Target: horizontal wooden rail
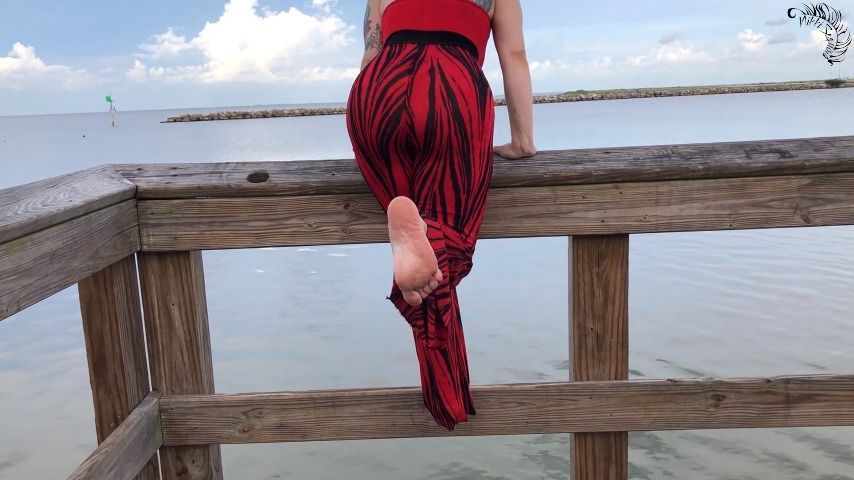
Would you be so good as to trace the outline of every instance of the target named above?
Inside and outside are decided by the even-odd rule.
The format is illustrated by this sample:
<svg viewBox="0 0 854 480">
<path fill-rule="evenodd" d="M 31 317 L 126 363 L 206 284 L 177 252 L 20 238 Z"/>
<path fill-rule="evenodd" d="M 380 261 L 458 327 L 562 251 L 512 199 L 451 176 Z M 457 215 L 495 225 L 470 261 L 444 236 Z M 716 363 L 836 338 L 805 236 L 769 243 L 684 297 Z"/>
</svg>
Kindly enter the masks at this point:
<svg viewBox="0 0 854 480">
<path fill-rule="evenodd" d="M 505 160 L 496 157 L 490 188 L 499 188 L 704 179 L 850 172 L 854 171 L 854 136 L 797 139 L 582 149 L 540 152 L 535 157 L 521 160 Z M 352 159 L 271 162 L 117 165 L 113 167 L 138 187 L 137 199 L 158 199 L 263 196 L 297 196 L 370 193 Z"/>
<path fill-rule="evenodd" d="M 854 224 L 854 173 L 808 175 L 536 187 L 503 188 L 490 191 L 481 237 L 490 238 L 566 235 L 615 234 L 839 225 Z M 139 201 L 141 248 L 147 251 L 164 251 L 379 242 L 388 241 L 386 220 L 376 200 L 369 193 L 283 197 L 217 198 Z"/>
<path fill-rule="evenodd" d="M 0 190 L 0 244 L 120 202 L 134 198 L 136 186 L 109 167 L 98 167 L 6 189 Z"/>
<path fill-rule="evenodd" d="M 162 444 L 159 414 L 159 401 L 154 393 L 148 395 L 107 439 L 69 476 L 67 480 L 131 480 L 141 471 Z"/>
<path fill-rule="evenodd" d="M 127 200 L 122 202 L 0 244 L 0 321 L 21 310 L 140 250 L 136 200 Z"/>
<path fill-rule="evenodd" d="M 267 393 L 163 396 L 160 401 L 164 446 L 186 445 L 394 438 L 415 437 L 528 434 L 571 432 L 642 431 L 685 429 L 750 428 L 854 425 L 854 376 L 814 376 L 734 379 L 614 381 L 480 386 L 472 388 L 479 414 L 450 433 L 435 425 L 424 409 L 419 389 L 408 388 Z"/>
</svg>

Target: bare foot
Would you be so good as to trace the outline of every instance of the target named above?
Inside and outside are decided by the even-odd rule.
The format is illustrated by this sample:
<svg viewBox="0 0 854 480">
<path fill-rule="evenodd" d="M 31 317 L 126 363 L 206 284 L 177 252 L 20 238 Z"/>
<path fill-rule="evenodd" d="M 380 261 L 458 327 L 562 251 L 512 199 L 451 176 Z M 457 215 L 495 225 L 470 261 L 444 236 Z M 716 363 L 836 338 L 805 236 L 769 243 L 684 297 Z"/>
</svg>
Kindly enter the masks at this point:
<svg viewBox="0 0 854 480">
<path fill-rule="evenodd" d="M 438 262 L 426 235 L 427 226 L 420 217 L 418 209 L 412 200 L 404 196 L 398 196 L 391 201 L 387 209 L 389 236 L 394 258 L 394 279 L 403 294 L 404 299 L 409 305 L 416 306 L 434 290 L 442 279 L 442 274 L 438 266 Z"/>
</svg>

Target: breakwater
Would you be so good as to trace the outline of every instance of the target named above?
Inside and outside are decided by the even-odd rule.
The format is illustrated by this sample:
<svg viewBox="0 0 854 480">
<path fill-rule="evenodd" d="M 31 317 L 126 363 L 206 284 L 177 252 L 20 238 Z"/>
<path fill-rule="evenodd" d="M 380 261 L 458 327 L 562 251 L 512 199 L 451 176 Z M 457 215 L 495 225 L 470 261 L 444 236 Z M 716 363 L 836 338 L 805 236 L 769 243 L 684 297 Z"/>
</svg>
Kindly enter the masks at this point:
<svg viewBox="0 0 854 480">
<path fill-rule="evenodd" d="M 796 90 L 854 87 L 854 80 L 817 80 L 813 81 L 762 83 L 683 87 L 673 87 L 570 91 L 558 94 L 534 95 L 534 104 L 638 98 L 741 93 L 751 93 Z M 343 107 L 295 108 L 245 111 L 221 111 L 209 113 L 191 113 L 170 117 L 160 123 L 172 123 L 205 121 L 295 117 L 344 114 L 347 110 Z M 496 107 L 506 105 L 505 98 L 497 98 L 495 102 Z"/>
</svg>

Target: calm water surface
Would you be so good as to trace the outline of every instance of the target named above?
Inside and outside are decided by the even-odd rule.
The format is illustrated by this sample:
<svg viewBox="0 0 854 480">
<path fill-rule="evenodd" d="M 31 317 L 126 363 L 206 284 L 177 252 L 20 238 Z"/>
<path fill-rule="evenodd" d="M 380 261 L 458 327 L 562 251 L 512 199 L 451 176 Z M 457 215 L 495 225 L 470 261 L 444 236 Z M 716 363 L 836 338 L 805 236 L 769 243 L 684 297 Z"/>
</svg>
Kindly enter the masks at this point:
<svg viewBox="0 0 854 480">
<path fill-rule="evenodd" d="M 813 228 L 632 236 L 630 260 L 631 372 L 633 378 L 852 373 L 854 329 L 854 227 Z M 345 245 L 204 252 L 217 392 L 417 385 L 419 380 L 410 331 L 387 300 L 391 269 L 389 245 Z M 0 117 L 0 188 L 105 163 L 280 160 L 353 157 L 342 116 L 173 124 L 157 123 L 174 111 L 120 113 L 117 128 L 109 128 L 107 114 Z M 94 423 L 76 288 L 70 288 L 0 323 L 0 479 L 63 478 L 95 448 Z M 537 146 L 546 149 L 854 135 L 854 122 L 829 119 L 826 112 L 846 112 L 842 105 L 854 105 L 854 89 L 604 101 L 536 106 Z M 567 243 L 565 237 L 479 241 L 472 274 L 459 287 L 473 380 L 477 384 L 565 380 L 567 376 Z M 225 478 L 476 479 L 564 479 L 568 476 L 569 435 L 222 446 Z M 637 433 L 629 437 L 632 479 L 775 479 L 854 480 L 854 428 L 804 428 L 800 429 Z M 506 111 L 499 108 L 496 141 L 507 139 Z"/>
</svg>

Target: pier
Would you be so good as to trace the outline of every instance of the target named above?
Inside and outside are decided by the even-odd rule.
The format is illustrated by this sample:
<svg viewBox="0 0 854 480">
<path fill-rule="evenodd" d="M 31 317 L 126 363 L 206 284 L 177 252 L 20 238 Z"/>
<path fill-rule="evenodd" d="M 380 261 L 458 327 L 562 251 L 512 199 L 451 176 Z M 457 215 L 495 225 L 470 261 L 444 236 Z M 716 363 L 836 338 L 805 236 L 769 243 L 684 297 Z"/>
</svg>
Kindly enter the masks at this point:
<svg viewBox="0 0 854 480">
<path fill-rule="evenodd" d="M 854 136 L 795 139 L 546 151 L 526 160 L 496 160 L 481 238 L 569 237 L 568 293 L 570 317 L 553 319 L 569 323 L 569 378 L 564 382 L 472 386 L 478 414 L 451 433 L 436 425 L 423 406 L 419 387 L 237 393 L 215 392 L 202 258 L 202 250 L 388 242 L 385 217 L 351 159 L 275 162 L 107 165 L 0 191 L 0 321 L 68 287 L 78 285 L 99 446 L 68 479 L 222 479 L 220 444 L 432 437 L 572 433 L 571 478 L 575 480 L 627 480 L 629 431 L 827 426 L 854 426 L 854 368 L 850 375 L 808 375 L 765 378 L 671 378 L 629 381 L 628 258 L 632 234 L 854 225 Z"/>
</svg>

